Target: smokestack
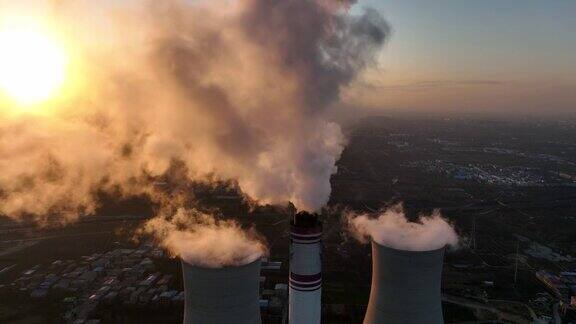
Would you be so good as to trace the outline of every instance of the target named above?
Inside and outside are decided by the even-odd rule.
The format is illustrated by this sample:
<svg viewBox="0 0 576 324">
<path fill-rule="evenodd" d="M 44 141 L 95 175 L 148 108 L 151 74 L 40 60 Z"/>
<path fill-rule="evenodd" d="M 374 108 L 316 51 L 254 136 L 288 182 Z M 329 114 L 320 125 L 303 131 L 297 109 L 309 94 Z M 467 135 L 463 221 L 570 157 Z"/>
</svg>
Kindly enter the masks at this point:
<svg viewBox="0 0 576 324">
<path fill-rule="evenodd" d="M 289 324 L 319 324 L 321 319 L 321 286 L 322 282 L 321 271 L 321 245 L 322 225 L 318 218 L 318 216 L 304 212 L 300 212 L 294 216 L 291 226 L 290 276 L 289 283 Z"/>
<path fill-rule="evenodd" d="M 182 260 L 183 277 L 186 296 L 185 303 L 184 324 L 227 324 L 231 323 L 240 324 L 257 324 L 261 323 L 259 303 L 259 280 L 261 264 L 261 260 L 259 259 L 246 265 L 215 268 L 200 267 L 192 265 Z"/>
<path fill-rule="evenodd" d="M 372 278 L 370 298 L 365 318 L 363 324 L 417 324 L 421 323 L 434 324 L 444 324 L 441 303 L 441 277 L 443 262 L 444 248 L 426 251 L 408 251 L 389 248 L 372 241 Z"/>
</svg>

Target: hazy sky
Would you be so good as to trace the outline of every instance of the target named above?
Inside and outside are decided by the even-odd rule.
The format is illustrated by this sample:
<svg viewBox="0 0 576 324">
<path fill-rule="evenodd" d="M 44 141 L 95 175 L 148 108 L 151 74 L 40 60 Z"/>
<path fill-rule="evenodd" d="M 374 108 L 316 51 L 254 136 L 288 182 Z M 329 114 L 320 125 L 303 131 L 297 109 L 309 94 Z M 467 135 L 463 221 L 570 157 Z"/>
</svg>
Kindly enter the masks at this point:
<svg viewBox="0 0 576 324">
<path fill-rule="evenodd" d="M 348 94 L 350 102 L 374 108 L 417 110 L 441 110 L 472 112 L 488 112 L 521 114 L 569 112 L 576 113 L 576 1 L 572 0 L 389 0 L 362 0 L 360 6 L 373 6 L 381 11 L 393 29 L 389 44 L 381 59 L 379 68 L 369 72 L 364 80 Z"/>
</svg>

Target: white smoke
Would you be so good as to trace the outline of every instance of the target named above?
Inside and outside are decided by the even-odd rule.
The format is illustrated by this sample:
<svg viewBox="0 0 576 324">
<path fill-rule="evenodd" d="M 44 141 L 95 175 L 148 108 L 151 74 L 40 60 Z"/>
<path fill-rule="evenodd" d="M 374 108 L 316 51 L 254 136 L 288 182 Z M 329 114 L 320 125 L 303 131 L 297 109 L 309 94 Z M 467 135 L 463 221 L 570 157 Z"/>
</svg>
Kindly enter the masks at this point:
<svg viewBox="0 0 576 324">
<path fill-rule="evenodd" d="M 403 208 L 400 204 L 376 214 L 358 214 L 350 212 L 346 213 L 346 218 L 348 229 L 360 242 L 365 243 L 372 240 L 381 245 L 400 250 L 415 251 L 426 251 L 438 249 L 447 246 L 456 248 L 458 245 L 459 238 L 452 226 L 443 218 L 439 211 L 435 211 L 430 215 L 420 217 L 419 222 L 410 222 L 406 219 Z"/>
<path fill-rule="evenodd" d="M 174 215 L 169 215 L 155 218 L 147 222 L 142 229 L 142 233 L 154 235 L 160 244 L 174 256 L 179 257 L 190 264 L 204 267 L 215 268 L 244 265 L 252 262 L 268 254 L 265 242 L 261 236 L 253 230 L 244 230 L 235 220 L 218 220 L 210 215 L 190 209 L 179 208 Z"/>
<path fill-rule="evenodd" d="M 31 215 L 41 223 L 53 217 L 63 223 L 75 220 L 80 214 L 93 214 L 99 204 L 96 193 L 100 191 L 130 196 L 150 192 L 150 183 L 167 172 L 176 161 L 186 167 L 185 181 L 235 181 L 246 196 L 260 203 L 283 204 L 291 200 L 300 210 L 316 211 L 326 204 L 330 195 L 330 179 L 345 143 L 340 127 L 326 118 L 326 111 L 339 100 L 340 90 L 351 82 L 358 73 L 373 61 L 375 53 L 385 41 L 388 26 L 374 10 L 366 10 L 360 17 L 349 14 L 352 2 L 340 0 L 129 1 L 125 3 L 59 0 L 52 3 L 53 23 L 72 49 L 74 81 L 66 98 L 39 108 L 40 114 L 22 113 L 5 102 L 0 102 L 0 213 L 16 219 Z"/>
</svg>

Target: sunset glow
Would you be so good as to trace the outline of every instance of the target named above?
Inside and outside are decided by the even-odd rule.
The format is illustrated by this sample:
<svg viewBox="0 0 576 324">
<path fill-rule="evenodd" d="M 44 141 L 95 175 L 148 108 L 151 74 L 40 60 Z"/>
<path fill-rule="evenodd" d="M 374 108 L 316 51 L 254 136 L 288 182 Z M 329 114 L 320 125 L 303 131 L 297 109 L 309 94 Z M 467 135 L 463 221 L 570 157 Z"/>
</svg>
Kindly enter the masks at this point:
<svg viewBox="0 0 576 324">
<path fill-rule="evenodd" d="M 65 80 L 68 58 L 62 46 L 48 34 L 34 28 L 17 26 L 13 27 L 6 27 L 0 30 L 0 88 L 2 92 L 22 106 L 32 105 L 49 99 L 55 95 Z"/>
</svg>

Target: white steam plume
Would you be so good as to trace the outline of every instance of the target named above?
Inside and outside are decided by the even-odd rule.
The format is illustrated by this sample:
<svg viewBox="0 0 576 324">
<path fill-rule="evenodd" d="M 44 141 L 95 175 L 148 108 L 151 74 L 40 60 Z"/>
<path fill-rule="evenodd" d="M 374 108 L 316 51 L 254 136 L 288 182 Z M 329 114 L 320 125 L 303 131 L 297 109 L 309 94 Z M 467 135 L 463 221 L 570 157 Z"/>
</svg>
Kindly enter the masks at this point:
<svg viewBox="0 0 576 324">
<path fill-rule="evenodd" d="M 457 248 L 459 239 L 458 236 L 451 225 L 444 219 L 438 211 L 434 211 L 432 215 L 426 216 L 421 216 L 419 222 L 410 222 L 406 219 L 402 205 L 398 205 L 382 211 L 376 215 L 370 214 L 358 214 L 350 212 L 346 214 L 348 229 L 360 242 L 365 243 L 372 240 L 381 245 L 400 250 L 415 251 L 425 251 L 438 249 L 447 246 Z"/>
<path fill-rule="evenodd" d="M 174 215 L 161 216 L 148 221 L 142 229 L 140 233 L 151 234 L 156 237 L 160 244 L 174 256 L 179 257 L 190 264 L 204 267 L 215 268 L 244 265 L 252 262 L 268 254 L 264 239 L 252 229 L 245 231 L 235 220 L 217 220 L 213 216 L 190 209 L 179 208 Z"/>
<path fill-rule="evenodd" d="M 345 143 L 340 127 L 326 119 L 326 110 L 339 100 L 339 93 L 363 68 L 372 63 L 376 52 L 384 42 L 388 28 L 378 13 L 369 9 L 359 16 L 350 15 L 351 1 L 338 0 L 128 1 L 121 5 L 111 1 L 61 1 L 51 1 L 55 24 L 74 51 L 72 68 L 77 77 L 68 97 L 40 108 L 41 114 L 26 114 L 0 100 L 0 213 L 16 219 L 31 215 L 41 222 L 55 216 L 63 223 L 74 220 L 80 214 L 92 214 L 99 204 L 94 193 L 102 191 L 125 195 L 148 193 L 153 179 L 166 173 L 176 160 L 186 167 L 186 181 L 235 180 L 247 196 L 261 203 L 283 203 L 291 201 L 301 210 L 316 211 L 327 203 L 331 190 L 329 181 Z"/>
</svg>

